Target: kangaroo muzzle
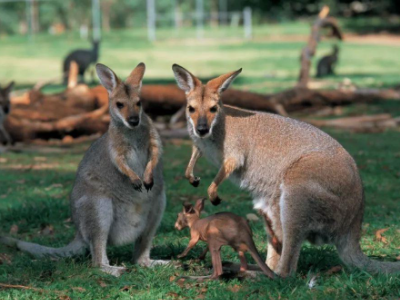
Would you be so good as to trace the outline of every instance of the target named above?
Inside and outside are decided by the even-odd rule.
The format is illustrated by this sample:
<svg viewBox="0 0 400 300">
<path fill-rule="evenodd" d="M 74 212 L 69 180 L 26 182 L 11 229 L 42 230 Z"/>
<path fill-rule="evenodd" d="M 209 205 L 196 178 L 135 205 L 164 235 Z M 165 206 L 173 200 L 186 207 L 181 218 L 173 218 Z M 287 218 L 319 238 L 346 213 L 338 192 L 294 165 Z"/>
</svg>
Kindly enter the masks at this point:
<svg viewBox="0 0 400 300">
<path fill-rule="evenodd" d="M 127 120 L 128 124 L 133 127 L 135 127 L 139 125 L 140 120 L 139 116 L 130 116 Z"/>
<path fill-rule="evenodd" d="M 200 118 L 196 128 L 196 130 L 200 137 L 203 137 L 209 134 L 210 130 L 209 125 L 208 127 L 207 120 L 204 118 Z"/>
<path fill-rule="evenodd" d="M 9 114 L 10 110 L 9 106 L 6 106 L 3 108 L 4 114 L 8 115 L 6 114 Z"/>
</svg>

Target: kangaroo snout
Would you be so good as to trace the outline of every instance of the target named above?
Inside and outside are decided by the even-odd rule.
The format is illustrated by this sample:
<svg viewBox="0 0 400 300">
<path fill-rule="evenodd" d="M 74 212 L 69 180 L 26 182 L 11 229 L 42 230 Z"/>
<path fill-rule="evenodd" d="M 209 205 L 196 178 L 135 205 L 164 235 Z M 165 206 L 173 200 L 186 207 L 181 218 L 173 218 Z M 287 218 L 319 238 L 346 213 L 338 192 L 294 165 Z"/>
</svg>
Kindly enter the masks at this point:
<svg viewBox="0 0 400 300">
<path fill-rule="evenodd" d="M 10 111 L 10 110 L 9 106 L 5 106 L 3 109 L 5 115 L 6 114 L 7 115 Z"/>
<path fill-rule="evenodd" d="M 197 126 L 197 131 L 200 136 L 204 136 L 208 134 L 209 133 L 209 129 L 207 125 L 203 125 L 201 126 Z"/>
<path fill-rule="evenodd" d="M 175 229 L 180 230 L 178 231 L 182 230 L 182 228 L 178 223 L 174 223 L 176 224 L 174 225 Z"/>
<path fill-rule="evenodd" d="M 202 137 L 206 135 L 210 132 L 210 129 L 207 123 L 207 121 L 208 120 L 200 118 L 202 119 L 199 119 L 196 129 L 200 137 Z"/>
<path fill-rule="evenodd" d="M 130 116 L 127 120 L 128 124 L 133 127 L 137 126 L 138 125 L 139 125 L 140 120 L 139 116 Z"/>
</svg>

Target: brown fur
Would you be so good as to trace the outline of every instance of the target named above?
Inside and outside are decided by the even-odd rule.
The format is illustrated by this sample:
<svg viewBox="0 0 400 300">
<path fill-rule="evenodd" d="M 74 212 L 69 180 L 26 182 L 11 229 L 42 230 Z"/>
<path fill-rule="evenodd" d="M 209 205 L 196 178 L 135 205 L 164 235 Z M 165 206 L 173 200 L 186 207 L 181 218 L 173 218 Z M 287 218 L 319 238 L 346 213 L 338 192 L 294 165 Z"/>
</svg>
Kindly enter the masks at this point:
<svg viewBox="0 0 400 300">
<path fill-rule="evenodd" d="M 201 114 L 209 109 L 214 103 L 218 103 L 218 110 L 207 123 L 206 130 L 199 131 L 200 119 L 188 110 L 187 115 L 189 133 L 194 143 L 192 156 L 186 171 L 186 175 L 191 183 L 199 184 L 199 179 L 194 176 L 193 170 L 197 159 L 203 155 L 220 170 L 208 189 L 208 195 L 213 204 L 217 204 L 221 201 L 218 195 L 218 186 L 228 177 L 252 194 L 254 208 L 264 216 L 267 232 L 269 236 L 267 265 L 283 277 L 295 273 L 302 243 L 306 239 L 317 244 L 335 244 L 340 256 L 345 263 L 374 273 L 379 272 L 389 273 L 400 272 L 400 264 L 374 261 L 365 256 L 362 252 L 359 244 L 364 206 L 364 197 L 362 183 L 354 160 L 340 144 L 324 132 L 306 123 L 276 115 L 246 110 L 221 104 L 220 94 L 241 71 L 232 72 L 211 81 L 204 85 L 191 73 L 178 65 L 174 65 L 173 70 L 179 86 L 186 92 L 188 105 L 192 106 Z"/>
<path fill-rule="evenodd" d="M 234 250 L 238 252 L 241 264 L 240 271 L 246 271 L 248 267 L 244 254 L 247 250 L 252 256 L 263 272 L 268 277 L 273 278 L 274 274 L 265 264 L 262 260 L 255 246 L 252 236 L 252 231 L 246 219 L 231 213 L 225 212 L 218 213 L 202 219 L 199 218 L 204 205 L 204 199 L 197 201 L 194 207 L 190 204 L 185 204 L 182 212 L 178 214 L 177 220 L 174 227 L 179 230 L 190 227 L 191 239 L 187 247 L 182 254 L 178 255 L 178 258 L 185 257 L 192 248 L 201 240 L 208 243 L 208 249 L 211 253 L 213 268 L 213 274 L 210 278 L 215 279 L 222 275 L 222 266 L 220 254 L 220 250 L 222 246 L 227 245 L 231 246 Z M 207 248 L 203 253 L 200 258 L 204 258 L 207 252 Z"/>
</svg>

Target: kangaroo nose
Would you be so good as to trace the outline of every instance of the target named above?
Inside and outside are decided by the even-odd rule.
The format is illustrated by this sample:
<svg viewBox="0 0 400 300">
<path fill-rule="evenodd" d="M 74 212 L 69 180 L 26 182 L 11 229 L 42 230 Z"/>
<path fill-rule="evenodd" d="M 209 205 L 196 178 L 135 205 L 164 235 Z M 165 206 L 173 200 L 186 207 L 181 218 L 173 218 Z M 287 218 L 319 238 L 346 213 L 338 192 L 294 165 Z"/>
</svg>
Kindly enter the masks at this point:
<svg viewBox="0 0 400 300">
<path fill-rule="evenodd" d="M 4 111 L 5 114 L 8 114 L 10 110 L 8 106 L 4 107 L 3 111 Z"/>
<path fill-rule="evenodd" d="M 129 125 L 133 126 L 137 126 L 139 123 L 139 117 L 137 116 L 132 116 L 128 118 L 128 121 Z"/>
<path fill-rule="evenodd" d="M 198 125 L 197 128 L 197 130 L 200 136 L 203 136 L 209 133 L 209 129 L 207 125 Z"/>
</svg>

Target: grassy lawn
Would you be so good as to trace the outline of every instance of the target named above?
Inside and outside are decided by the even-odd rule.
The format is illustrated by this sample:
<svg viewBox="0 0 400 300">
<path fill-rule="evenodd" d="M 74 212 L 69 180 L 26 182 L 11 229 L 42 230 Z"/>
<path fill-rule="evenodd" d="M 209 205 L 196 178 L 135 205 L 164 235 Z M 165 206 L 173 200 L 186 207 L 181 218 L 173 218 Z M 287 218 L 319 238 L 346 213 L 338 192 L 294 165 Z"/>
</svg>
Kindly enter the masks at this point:
<svg viewBox="0 0 400 300">
<path fill-rule="evenodd" d="M 350 298 L 375 299 L 398 299 L 400 295 L 400 276 L 373 276 L 361 271 L 346 269 L 327 276 L 326 271 L 341 264 L 334 247 L 319 248 L 305 244 L 302 249 L 298 272 L 293 278 L 271 281 L 263 277 L 242 280 L 236 279 L 200 283 L 176 281 L 180 275 L 208 275 L 211 262 L 209 255 L 204 263 L 194 261 L 204 246 L 197 245 L 180 267 L 157 267 L 153 269 L 141 268 L 131 264 L 132 245 L 108 249 L 112 264 L 126 265 L 130 271 L 117 279 L 90 268 L 90 258 L 86 256 L 56 261 L 49 259 L 34 259 L 22 253 L 0 246 L 0 283 L 30 286 L 38 290 L 0 289 L 0 299 L 195 299 L 346 299 Z M 298 35 L 308 35 L 309 27 L 305 21 L 280 25 L 270 25 L 254 29 L 254 41 L 241 40 L 242 33 L 208 31 L 203 41 L 196 40 L 194 31 L 179 32 L 186 39 L 177 39 L 177 33 L 169 30 L 157 32 L 161 39 L 151 44 L 146 41 L 145 30 L 120 31 L 104 34 L 100 61 L 111 67 L 124 78 L 140 60 L 146 62 L 147 70 L 144 83 L 158 82 L 163 83 L 173 82 L 171 66 L 175 61 L 201 77 L 207 78 L 242 67 L 244 72 L 235 82 L 235 87 L 260 92 L 273 92 L 293 86 L 298 76 L 300 50 L 304 42 L 283 38 Z M 77 166 L 88 144 L 62 148 L 29 148 L 20 153 L 0 153 L 0 232 L 26 240 L 56 247 L 67 244 L 74 237 L 74 229 L 70 217 L 68 197 L 72 187 Z M 328 130 L 356 158 L 364 183 L 367 201 L 363 228 L 362 249 L 368 256 L 389 261 L 400 259 L 400 141 L 398 132 L 390 131 L 378 134 L 359 134 Z M 160 259 L 173 259 L 187 246 L 189 231 L 177 232 L 172 226 L 184 200 L 193 200 L 206 195 L 206 190 L 217 170 L 201 158 L 196 171 L 202 178 L 201 186 L 195 190 L 183 177 L 184 169 L 189 159 L 191 141 L 166 141 L 164 159 L 168 204 L 162 223 L 155 239 L 151 256 Z M 39 35 L 31 44 L 23 37 L 0 37 L 0 83 L 15 79 L 20 88 L 30 86 L 40 80 L 52 78 L 60 74 L 61 60 L 72 48 L 87 47 L 87 42 L 79 40 L 76 34 L 55 37 Z M 347 77 L 360 86 L 371 87 L 390 86 L 400 81 L 399 46 L 342 42 L 341 47 L 341 59 L 337 70 L 338 76 L 328 78 L 321 82 L 331 88 Z M 206 202 L 205 215 L 221 211 L 231 211 L 243 216 L 253 212 L 250 196 L 227 181 L 219 190 L 224 202 L 217 208 Z M 367 105 L 358 105 L 344 109 L 346 114 L 387 112 L 400 117 L 400 103 L 391 101 Z M 263 257 L 266 253 L 266 236 L 261 220 L 251 223 L 256 244 Z M 239 262 L 236 253 L 225 247 L 222 260 Z M 330 51 L 331 43 L 323 42 L 318 49 L 318 57 Z M 386 241 L 376 240 L 375 231 L 388 228 L 384 235 Z M 319 272 L 315 287 L 310 289 L 307 283 Z"/>
<path fill-rule="evenodd" d="M 0 299 L 40 299 L 44 297 L 58 299 L 62 296 L 68 296 L 72 299 L 127 299 L 131 297 L 138 299 L 194 298 L 199 296 L 209 299 L 221 299 L 222 292 L 225 299 L 265 299 L 269 298 L 318 299 L 368 298 L 372 299 L 395 298 L 400 296 L 400 276 L 372 276 L 360 271 L 345 269 L 339 273 L 319 277 L 315 288 L 309 289 L 307 283 L 317 272 L 323 272 L 341 263 L 336 252 L 332 247 L 319 248 L 305 244 L 302 250 L 298 273 L 295 277 L 285 280 L 271 281 L 263 277 L 241 281 L 237 279 L 197 284 L 189 281 L 177 282 L 176 277 L 183 275 L 206 274 L 211 264 L 209 255 L 203 264 L 194 261 L 204 246 L 195 246 L 182 268 L 158 267 L 154 270 L 141 268 L 131 264 L 132 245 L 108 249 L 112 263 L 127 265 L 130 271 L 117 279 L 90 268 L 90 257 L 82 257 L 55 261 L 48 259 L 33 259 L 24 254 L 0 246 L 3 263 L 0 267 L 0 282 L 25 285 L 48 290 L 45 294 L 36 291 L 14 290 L 0 290 Z M 65 245 L 74 237 L 74 230 L 70 220 L 68 196 L 74 180 L 76 167 L 87 144 L 72 148 L 32 150 L 25 153 L 8 153 L 1 156 L 0 232 L 8 233 L 14 225 L 18 226 L 16 237 L 53 246 Z M 363 250 L 370 256 L 391 261 L 400 255 L 400 208 L 399 203 L 400 151 L 397 131 L 380 134 L 354 134 L 339 132 L 331 132 L 350 152 L 356 159 L 364 181 L 367 198 L 362 244 Z M 204 159 L 200 159 L 197 171 L 203 181 L 198 189 L 191 187 L 182 176 L 190 154 L 190 141 L 167 142 L 164 156 L 168 204 L 162 223 L 154 241 L 153 258 L 172 259 L 186 247 L 189 231 L 178 232 L 172 227 L 183 200 L 193 200 L 206 194 L 206 189 L 216 172 Z M 228 182 L 222 185 L 220 193 L 225 201 L 217 208 L 207 202 L 205 208 L 206 214 L 227 210 L 242 215 L 252 212 L 251 197 Z M 262 222 L 251 222 L 258 249 L 265 255 L 266 238 Z M 236 254 L 226 247 L 223 252 L 223 260 L 238 262 Z M 375 240 L 375 231 L 383 228 L 390 228 L 384 233 L 387 243 Z"/>
<path fill-rule="evenodd" d="M 100 52 L 100 62 L 110 66 L 122 77 L 126 77 L 138 62 L 143 61 L 148 65 L 144 82 L 173 82 L 171 66 L 175 62 L 187 68 L 200 77 L 207 78 L 243 67 L 243 74 L 235 81 L 236 85 L 248 90 L 263 92 L 270 92 L 292 87 L 298 78 L 300 52 L 307 40 L 309 32 L 309 22 L 293 22 L 280 24 L 271 24 L 253 28 L 254 40 L 243 40 L 242 28 L 234 29 L 205 29 L 204 40 L 196 40 L 196 30 L 184 29 L 177 31 L 160 29 L 157 34 L 159 39 L 153 43 L 148 43 L 145 29 L 121 30 L 103 34 Z M 34 84 L 39 81 L 61 77 L 61 68 L 62 60 L 72 49 L 89 47 L 89 42 L 80 40 L 76 32 L 59 36 L 39 35 L 31 42 L 22 36 L 0 37 L 0 62 L 1 68 L 0 83 L 14 79 L 20 87 Z M 345 78 L 350 78 L 355 85 L 373 87 L 395 84 L 399 82 L 400 61 L 398 57 L 400 45 L 375 44 L 362 44 L 346 40 L 340 44 L 340 59 L 337 69 L 338 76 L 328 78 L 323 81 L 324 86 L 333 87 Z M 323 41 L 318 47 L 317 58 L 330 53 L 333 41 Z M 315 66 L 311 71 L 315 72 Z"/>
</svg>

